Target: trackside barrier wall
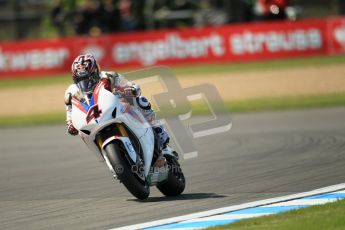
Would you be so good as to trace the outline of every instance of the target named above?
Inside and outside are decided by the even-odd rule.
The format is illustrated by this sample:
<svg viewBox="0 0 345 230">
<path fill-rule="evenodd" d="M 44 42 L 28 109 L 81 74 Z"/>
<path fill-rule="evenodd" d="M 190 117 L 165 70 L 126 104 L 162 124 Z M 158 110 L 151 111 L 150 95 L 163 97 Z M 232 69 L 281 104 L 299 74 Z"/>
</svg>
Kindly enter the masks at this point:
<svg viewBox="0 0 345 230">
<path fill-rule="evenodd" d="M 345 53 L 345 17 L 308 20 L 261 23 L 225 25 L 227 26 L 201 28 L 124 33 L 114 34 L 97 37 L 73 37 L 57 39 L 10 42 L 0 43 L 0 78 L 17 77 L 28 77 L 52 74 L 67 73 L 75 56 L 81 53 L 90 52 L 94 54 L 103 68 L 109 69 L 142 67 L 156 65 L 167 65 L 171 66 L 185 64 L 190 64 L 242 62 L 248 61 L 311 56 L 318 55 L 329 55 Z"/>
</svg>

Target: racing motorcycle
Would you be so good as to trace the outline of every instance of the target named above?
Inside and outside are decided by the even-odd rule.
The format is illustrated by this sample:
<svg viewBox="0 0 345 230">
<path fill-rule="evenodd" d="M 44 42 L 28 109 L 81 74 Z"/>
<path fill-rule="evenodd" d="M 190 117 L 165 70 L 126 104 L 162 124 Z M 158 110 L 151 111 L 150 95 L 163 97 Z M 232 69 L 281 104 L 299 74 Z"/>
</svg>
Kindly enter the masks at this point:
<svg viewBox="0 0 345 230">
<path fill-rule="evenodd" d="M 136 100 L 130 101 L 111 92 L 110 88 L 106 82 L 101 80 L 95 87 L 93 93 L 86 93 L 83 89 L 83 84 L 79 85 L 82 92 L 82 100 L 72 97 L 72 120 L 73 124 L 79 131 L 80 136 L 89 149 L 97 155 L 101 161 L 104 161 L 116 179 L 122 183 L 132 195 L 139 199 L 145 199 L 149 196 L 150 190 L 150 186 L 156 186 L 165 196 L 176 196 L 181 194 L 185 187 L 185 178 L 177 158 L 174 154 L 164 154 L 165 159 L 159 167 L 155 166 L 155 162 L 159 157 L 161 153 L 159 139 L 155 137 L 153 130 L 141 113 L 135 106 Z"/>
</svg>

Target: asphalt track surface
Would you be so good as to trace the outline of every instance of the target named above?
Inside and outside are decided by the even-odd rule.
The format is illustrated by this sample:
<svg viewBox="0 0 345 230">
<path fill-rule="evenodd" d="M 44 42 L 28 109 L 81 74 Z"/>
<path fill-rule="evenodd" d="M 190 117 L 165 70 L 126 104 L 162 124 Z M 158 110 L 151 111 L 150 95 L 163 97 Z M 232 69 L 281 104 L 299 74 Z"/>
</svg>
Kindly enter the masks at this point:
<svg viewBox="0 0 345 230">
<path fill-rule="evenodd" d="M 232 205 L 306 191 L 326 186 L 345 182 L 345 107 L 337 108 L 302 110 L 285 112 L 267 112 L 233 115 L 233 129 L 227 133 L 197 139 L 199 154 L 197 158 L 181 161 L 187 180 L 187 186 L 184 194 L 177 198 L 167 198 L 162 196 L 156 188 L 152 188 L 150 198 L 143 202 L 134 199 L 118 182 L 114 181 L 109 171 L 83 144 L 80 139 L 66 135 L 64 126 L 48 126 L 0 129 L 0 229 L 106 229 L 165 218 Z"/>
</svg>

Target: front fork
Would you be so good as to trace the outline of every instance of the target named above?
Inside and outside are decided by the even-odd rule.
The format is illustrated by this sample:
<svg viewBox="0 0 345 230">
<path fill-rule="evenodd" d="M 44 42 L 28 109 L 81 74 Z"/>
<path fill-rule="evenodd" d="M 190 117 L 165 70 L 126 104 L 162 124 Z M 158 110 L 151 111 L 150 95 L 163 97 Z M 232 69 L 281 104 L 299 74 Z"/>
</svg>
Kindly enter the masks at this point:
<svg viewBox="0 0 345 230">
<path fill-rule="evenodd" d="M 169 170 L 166 163 L 162 168 L 154 167 L 154 164 L 158 158 L 161 154 L 159 139 L 155 137 L 155 145 L 153 157 L 151 166 L 148 174 L 145 178 L 144 167 L 144 163 L 139 154 L 135 150 L 132 144 L 127 131 L 123 124 L 118 123 L 108 128 L 107 127 L 102 134 L 97 136 L 95 141 L 109 169 L 117 180 L 116 171 L 122 169 L 114 169 L 107 157 L 104 150 L 105 146 L 113 141 L 119 141 L 123 146 L 126 150 L 127 154 L 127 159 L 133 173 L 137 174 L 139 178 L 146 181 L 151 186 L 155 185 L 164 181 L 168 178 L 168 172 Z"/>
<path fill-rule="evenodd" d="M 129 156 L 131 162 L 128 162 L 131 164 L 140 162 L 140 158 L 133 147 L 131 142 L 127 131 L 123 124 L 119 123 L 117 123 L 105 128 L 100 134 L 96 136 L 96 138 L 95 142 L 98 147 L 99 151 L 101 152 L 102 156 L 105 161 L 107 166 L 114 176 L 116 179 L 116 174 L 117 170 L 122 170 L 120 169 L 114 169 L 109 160 L 104 150 L 106 145 L 109 144 L 114 141 L 119 141 L 123 145 L 127 152 Z"/>
</svg>

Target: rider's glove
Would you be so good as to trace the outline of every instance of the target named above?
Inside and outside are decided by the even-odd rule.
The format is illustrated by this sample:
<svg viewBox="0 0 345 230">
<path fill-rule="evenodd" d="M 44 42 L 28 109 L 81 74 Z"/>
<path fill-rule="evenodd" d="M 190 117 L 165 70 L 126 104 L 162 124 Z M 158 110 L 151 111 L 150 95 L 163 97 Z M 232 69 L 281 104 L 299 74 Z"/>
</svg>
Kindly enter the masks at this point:
<svg viewBox="0 0 345 230">
<path fill-rule="evenodd" d="M 141 90 L 139 86 L 135 84 L 132 84 L 134 85 L 128 87 L 124 89 L 124 95 L 128 97 L 137 97 L 141 95 Z"/>
<path fill-rule="evenodd" d="M 67 129 L 68 133 L 74 136 L 78 134 L 78 130 L 73 126 L 72 121 L 67 121 Z"/>
</svg>

